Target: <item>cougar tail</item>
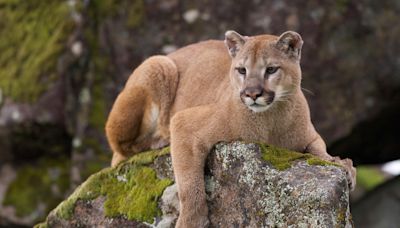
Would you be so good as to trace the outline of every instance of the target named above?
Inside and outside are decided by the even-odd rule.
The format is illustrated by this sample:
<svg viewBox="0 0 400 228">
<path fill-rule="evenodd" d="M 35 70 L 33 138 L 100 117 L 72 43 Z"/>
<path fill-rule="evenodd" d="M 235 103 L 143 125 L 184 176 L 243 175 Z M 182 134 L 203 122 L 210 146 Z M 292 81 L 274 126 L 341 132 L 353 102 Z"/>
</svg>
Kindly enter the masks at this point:
<svg viewBox="0 0 400 228">
<path fill-rule="evenodd" d="M 154 56 L 144 61 L 129 78 L 123 90 L 118 96 L 110 112 L 105 128 L 108 141 L 113 152 L 112 166 L 114 166 L 131 155 L 149 149 L 155 144 L 160 142 L 169 140 L 169 120 L 170 110 L 174 100 L 179 80 L 179 76 L 177 68 L 174 62 L 169 58 L 165 56 Z"/>
</svg>

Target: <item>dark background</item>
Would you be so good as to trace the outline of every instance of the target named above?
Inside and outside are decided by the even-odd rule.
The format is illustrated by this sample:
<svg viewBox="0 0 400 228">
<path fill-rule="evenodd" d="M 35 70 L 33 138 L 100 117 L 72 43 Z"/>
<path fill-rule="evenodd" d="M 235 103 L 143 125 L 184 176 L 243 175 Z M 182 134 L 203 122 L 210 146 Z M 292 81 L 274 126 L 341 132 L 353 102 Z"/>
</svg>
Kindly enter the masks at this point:
<svg viewBox="0 0 400 228">
<path fill-rule="evenodd" d="M 0 206 L 0 225 L 21 224 L 29 225 L 40 220 L 80 183 L 92 173 L 109 165 L 111 154 L 104 136 L 104 124 L 112 103 L 133 69 L 147 57 L 157 54 L 164 54 L 188 44 L 208 39 L 223 39 L 224 31 L 233 29 L 244 35 L 253 35 L 266 33 L 278 35 L 287 30 L 294 30 L 302 35 L 304 42 L 302 54 L 303 83 L 315 126 L 327 143 L 331 154 L 352 158 L 359 169 L 359 185 L 353 197 L 352 211 L 356 222 L 365 221 L 368 198 L 377 197 L 379 202 L 385 202 L 380 197 L 394 197 L 399 208 L 399 187 L 395 188 L 394 194 L 379 194 L 390 187 L 399 185 L 399 177 L 376 189 L 376 185 L 391 177 L 374 166 L 360 166 L 368 164 L 377 165 L 400 158 L 400 139 L 397 132 L 400 127 L 400 2 L 395 0 L 362 0 L 358 1 L 340 0 L 333 1 L 315 0 L 304 1 L 282 0 L 265 1 L 257 0 L 222 1 L 146 0 L 120 0 L 50 1 L 0 0 Z M 381 217 L 378 207 L 375 200 L 376 212 L 373 216 Z"/>
</svg>

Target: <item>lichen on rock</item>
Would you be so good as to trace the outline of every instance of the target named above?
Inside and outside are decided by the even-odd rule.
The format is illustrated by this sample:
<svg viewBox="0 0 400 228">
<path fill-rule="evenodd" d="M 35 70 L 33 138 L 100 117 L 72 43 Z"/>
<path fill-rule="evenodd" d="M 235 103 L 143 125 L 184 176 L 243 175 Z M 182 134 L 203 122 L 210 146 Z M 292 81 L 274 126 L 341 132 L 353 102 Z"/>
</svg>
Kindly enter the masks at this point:
<svg viewBox="0 0 400 228">
<path fill-rule="evenodd" d="M 323 161 L 311 155 L 291 151 L 269 145 L 233 142 L 229 144 L 223 143 L 217 145 L 215 151 L 209 159 L 210 170 L 213 181 L 217 183 L 209 195 L 210 219 L 212 224 L 239 224 L 239 226 L 258 227 L 289 227 L 294 225 L 300 227 L 351 227 L 348 200 L 348 191 L 345 170 L 336 164 Z M 312 161 L 314 165 L 310 165 L 308 161 Z"/>
</svg>

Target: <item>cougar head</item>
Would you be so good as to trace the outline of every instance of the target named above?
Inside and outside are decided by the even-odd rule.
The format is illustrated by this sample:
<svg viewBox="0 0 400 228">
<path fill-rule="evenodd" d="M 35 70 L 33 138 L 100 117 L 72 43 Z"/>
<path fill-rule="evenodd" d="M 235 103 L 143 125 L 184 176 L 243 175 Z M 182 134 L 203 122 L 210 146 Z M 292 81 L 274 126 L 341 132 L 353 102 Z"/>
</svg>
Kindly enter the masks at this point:
<svg viewBox="0 0 400 228">
<path fill-rule="evenodd" d="M 303 42 L 301 36 L 297 33 L 292 31 L 288 31 L 279 36 L 266 35 L 262 35 L 251 37 L 243 36 L 234 31 L 227 31 L 225 35 L 225 43 L 232 58 L 232 62 L 230 75 L 234 88 L 236 88 L 242 102 L 250 109 L 255 112 L 263 112 L 267 110 L 276 103 L 286 101 L 286 98 L 294 93 L 297 88 L 300 88 L 301 76 L 300 62 L 301 50 Z"/>
</svg>

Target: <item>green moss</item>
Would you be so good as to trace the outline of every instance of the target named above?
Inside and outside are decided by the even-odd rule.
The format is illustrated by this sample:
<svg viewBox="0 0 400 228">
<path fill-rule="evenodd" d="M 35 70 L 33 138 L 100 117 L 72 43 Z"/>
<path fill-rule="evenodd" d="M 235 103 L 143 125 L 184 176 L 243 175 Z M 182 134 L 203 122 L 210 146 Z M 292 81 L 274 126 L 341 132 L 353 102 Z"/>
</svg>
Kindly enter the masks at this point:
<svg viewBox="0 0 400 228">
<path fill-rule="evenodd" d="M 116 7 L 119 5 L 110 0 L 106 0 L 104 1 L 91 1 L 87 13 L 91 19 L 92 25 L 85 27 L 84 35 L 88 45 L 89 51 L 90 64 L 89 73 L 93 79 L 90 87 L 91 97 L 91 106 L 89 116 L 89 124 L 93 127 L 100 131 L 103 131 L 106 119 L 107 110 L 106 103 L 105 85 L 109 84 L 110 76 L 109 68 L 111 65 L 109 59 L 109 53 L 104 53 L 104 51 L 101 47 L 98 35 L 99 33 L 98 28 L 101 21 L 108 17 L 113 16 L 116 12 Z"/>
<path fill-rule="evenodd" d="M 347 207 L 342 207 L 338 210 L 336 219 L 336 223 L 335 227 L 338 228 L 343 227 L 345 226 L 347 221 L 346 222 Z M 351 221 L 351 217 L 349 220 Z"/>
<path fill-rule="evenodd" d="M 318 158 L 314 156 L 309 156 L 311 157 L 307 158 L 307 163 L 310 165 L 314 165 L 327 166 L 331 165 L 332 166 L 337 166 L 341 167 L 342 166 L 336 163 L 323 160 Z"/>
<path fill-rule="evenodd" d="M 157 206 L 158 199 L 166 187 L 170 185 L 173 181 L 165 179 L 163 180 L 158 180 L 154 169 L 148 167 L 138 166 L 133 168 L 122 177 L 127 179 L 127 182 L 117 180 L 117 178 L 111 178 L 108 186 L 102 187 L 101 194 L 106 194 L 108 200 L 104 203 L 105 213 L 109 216 L 114 216 L 125 215 L 128 219 L 133 220 L 144 221 L 152 223 L 155 216 L 161 214 Z"/>
<path fill-rule="evenodd" d="M 262 151 L 262 158 L 267 161 L 271 163 L 276 169 L 280 170 L 284 170 L 291 167 L 291 165 L 295 160 L 302 159 L 306 159 L 310 157 L 310 155 L 292 151 L 285 149 L 280 148 L 273 146 L 259 143 L 258 145 L 259 145 Z"/>
<path fill-rule="evenodd" d="M 111 173 L 111 168 L 107 168 L 89 177 L 84 183 L 80 185 L 68 199 L 59 204 L 55 210 L 56 215 L 64 219 L 70 218 L 73 214 L 73 210 L 75 206 L 76 201 L 80 199 L 87 200 L 93 199 L 100 195 L 100 189 L 103 181 L 108 178 Z"/>
<path fill-rule="evenodd" d="M 44 222 L 34 225 L 34 228 L 47 228 L 48 227 L 47 222 Z"/>
<path fill-rule="evenodd" d="M 367 190 L 371 190 L 385 181 L 384 175 L 376 168 L 371 166 L 358 166 L 357 169 L 357 185 L 364 187 Z"/>
<path fill-rule="evenodd" d="M 91 20 L 91 26 L 86 26 L 84 33 L 85 38 L 89 47 L 90 61 L 91 61 L 89 74 L 93 75 L 93 82 L 91 85 L 90 91 L 92 96 L 89 120 L 90 125 L 98 130 L 103 131 L 106 120 L 107 110 L 108 110 L 106 97 L 107 97 L 105 86 L 113 83 L 109 75 L 116 71 L 112 69 L 113 64 L 110 64 L 110 55 L 105 48 L 101 46 L 98 36 L 99 32 L 98 29 L 101 23 L 108 18 L 124 18 L 127 28 L 136 28 L 142 23 L 145 15 L 145 6 L 143 0 L 125 1 L 118 1 L 118 3 L 114 0 L 105 0 L 103 1 L 90 1 L 87 13 Z"/>
<path fill-rule="evenodd" d="M 105 20 L 106 18 L 113 17 L 119 17 L 126 18 L 126 26 L 129 28 L 135 28 L 139 26 L 143 21 L 145 14 L 145 4 L 143 0 L 126 1 L 105 0 L 100 1 L 90 1 L 89 11 L 90 17 L 99 21 Z"/>
<path fill-rule="evenodd" d="M 281 148 L 269 145 L 258 143 L 261 149 L 262 153 L 262 158 L 267 161 L 271 163 L 276 169 L 280 170 L 284 170 L 291 167 L 292 163 L 297 160 L 301 159 L 306 160 L 309 165 L 319 165 L 326 166 L 328 165 L 339 166 L 341 165 L 331 162 L 322 160 L 310 154 L 296 152 Z"/>
<path fill-rule="evenodd" d="M 171 153 L 170 152 L 170 147 L 165 147 L 164 149 L 151 151 L 140 153 L 136 155 L 129 159 L 129 163 L 137 164 L 142 165 L 146 165 L 152 163 L 156 157 L 157 157 Z"/>
<path fill-rule="evenodd" d="M 102 53 L 100 47 L 96 29 L 87 28 L 85 32 L 85 36 L 88 41 L 89 45 L 90 53 L 91 65 L 89 74 L 93 75 L 93 81 L 90 88 L 91 96 L 91 107 L 89 115 L 89 124 L 93 127 L 100 131 L 103 131 L 105 125 L 106 119 L 107 110 L 106 103 L 105 85 L 109 84 L 110 77 L 109 76 L 108 66 L 110 66 L 110 62 L 108 57 L 106 53 Z"/>
<path fill-rule="evenodd" d="M 345 221 L 345 219 L 346 211 L 343 209 L 339 211 L 337 215 L 337 221 L 340 222 Z"/>
<path fill-rule="evenodd" d="M 128 17 L 126 25 L 130 28 L 135 28 L 139 26 L 142 22 L 145 15 L 145 10 L 144 1 L 142 0 L 136 0 L 132 2 L 131 1 L 131 5 L 129 8 L 127 12 L 128 13 Z"/>
<path fill-rule="evenodd" d="M 94 127 L 98 130 L 99 130 L 103 131 L 106 121 L 106 114 L 107 112 L 105 98 L 104 90 L 102 86 L 103 85 L 102 81 L 96 79 L 92 88 L 92 106 L 90 112 L 89 121 L 90 125 Z"/>
<path fill-rule="evenodd" d="M 46 205 L 46 214 L 60 202 L 63 198 L 65 193 L 69 186 L 69 163 L 67 159 L 61 159 L 57 160 L 45 158 L 40 160 L 37 164 L 32 164 L 24 166 L 19 170 L 16 179 L 12 182 L 7 190 L 3 204 L 6 205 L 11 205 L 15 207 L 17 216 L 25 216 L 29 215 L 36 210 L 40 203 Z M 40 220 L 44 218 L 36 218 Z"/>
<path fill-rule="evenodd" d="M 103 19 L 107 17 L 112 17 L 116 15 L 121 2 L 116 3 L 116 1 L 114 0 L 104 0 L 100 1 L 91 1 L 90 3 L 89 10 L 90 10 L 92 14 L 91 16 L 92 18 L 95 17 L 99 19 Z"/>
<path fill-rule="evenodd" d="M 115 168 L 107 168 L 89 177 L 87 181 L 80 185 L 70 197 L 59 205 L 55 210 L 56 215 L 64 219 L 68 219 L 72 216 L 74 207 L 77 200 L 89 200 L 94 199 L 100 196 L 105 196 L 104 211 L 106 216 L 112 217 L 119 216 L 123 216 L 131 220 L 144 221 L 152 223 L 154 218 L 161 213 L 157 206 L 158 199 L 166 187 L 173 183 L 171 179 L 158 179 L 155 170 L 144 165 L 151 163 L 157 157 L 169 153 L 169 149 L 165 149 L 141 153 L 133 157 Z"/>
<path fill-rule="evenodd" d="M 17 101 L 32 102 L 36 100 L 53 82 L 57 77 L 56 69 L 58 56 L 63 50 L 65 46 L 65 41 L 73 26 L 72 20 L 69 15 L 69 8 L 66 1 L 54 1 L 50 0 L 36 1 L 15 0 L 11 1 L 7 0 L 0 0 L 0 33 L 2 38 L 0 40 L 0 64 L 1 68 L 0 75 L 0 87 L 5 95 L 10 97 Z"/>
</svg>

